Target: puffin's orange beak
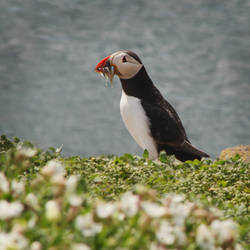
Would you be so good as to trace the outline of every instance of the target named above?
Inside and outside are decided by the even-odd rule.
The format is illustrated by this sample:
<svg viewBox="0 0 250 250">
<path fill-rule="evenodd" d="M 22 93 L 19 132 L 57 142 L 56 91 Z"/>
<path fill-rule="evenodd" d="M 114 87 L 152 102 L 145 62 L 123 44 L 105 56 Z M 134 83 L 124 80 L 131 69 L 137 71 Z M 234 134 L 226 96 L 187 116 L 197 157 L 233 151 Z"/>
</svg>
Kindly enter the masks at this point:
<svg viewBox="0 0 250 250">
<path fill-rule="evenodd" d="M 98 73 L 102 75 L 108 80 L 109 80 L 111 84 L 113 79 L 113 78 L 115 74 L 115 69 L 114 65 L 112 65 L 110 60 L 110 56 L 103 58 L 97 65 L 96 64 L 95 71 Z"/>
<path fill-rule="evenodd" d="M 103 59 L 96 65 L 95 70 L 97 73 L 103 73 L 103 68 L 112 66 L 110 64 L 109 58 L 111 57 L 109 56 L 108 56 Z M 105 64 L 109 64 L 110 65 L 107 65 Z"/>
</svg>

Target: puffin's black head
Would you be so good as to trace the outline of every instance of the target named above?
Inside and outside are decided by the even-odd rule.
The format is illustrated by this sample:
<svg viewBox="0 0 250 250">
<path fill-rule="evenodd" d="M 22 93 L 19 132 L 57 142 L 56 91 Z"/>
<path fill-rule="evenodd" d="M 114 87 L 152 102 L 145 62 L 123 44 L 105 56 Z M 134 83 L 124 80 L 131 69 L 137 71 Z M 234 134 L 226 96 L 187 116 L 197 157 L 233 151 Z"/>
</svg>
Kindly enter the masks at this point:
<svg viewBox="0 0 250 250">
<path fill-rule="evenodd" d="M 104 76 L 108 78 L 109 78 L 111 82 L 115 74 L 122 80 L 123 79 L 130 79 L 134 77 L 140 70 L 143 66 L 142 62 L 139 58 L 134 52 L 126 50 L 122 50 L 114 53 L 111 55 L 101 60 L 97 65 L 95 69 L 96 72 L 99 73 L 103 74 Z"/>
</svg>

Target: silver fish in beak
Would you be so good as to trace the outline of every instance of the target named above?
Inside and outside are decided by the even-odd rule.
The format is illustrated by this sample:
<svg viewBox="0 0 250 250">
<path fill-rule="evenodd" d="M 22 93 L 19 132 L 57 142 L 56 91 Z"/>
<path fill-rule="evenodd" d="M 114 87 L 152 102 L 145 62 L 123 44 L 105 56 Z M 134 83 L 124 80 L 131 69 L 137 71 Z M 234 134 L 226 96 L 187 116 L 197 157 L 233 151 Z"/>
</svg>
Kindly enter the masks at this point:
<svg viewBox="0 0 250 250">
<path fill-rule="evenodd" d="M 114 66 L 112 66 L 110 62 L 110 58 L 109 56 L 105 58 L 100 61 L 97 65 L 95 69 L 95 71 L 103 76 L 108 80 L 109 80 L 111 84 L 113 79 L 113 78 L 115 74 L 115 70 Z"/>
</svg>

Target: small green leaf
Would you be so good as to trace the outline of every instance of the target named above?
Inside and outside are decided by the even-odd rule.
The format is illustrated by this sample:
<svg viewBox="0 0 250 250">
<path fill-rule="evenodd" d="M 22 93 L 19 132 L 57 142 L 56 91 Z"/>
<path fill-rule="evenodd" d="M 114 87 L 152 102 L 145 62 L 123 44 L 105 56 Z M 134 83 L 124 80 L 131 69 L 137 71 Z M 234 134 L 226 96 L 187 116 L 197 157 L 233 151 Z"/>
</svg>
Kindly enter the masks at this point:
<svg viewBox="0 0 250 250">
<path fill-rule="evenodd" d="M 220 180 L 218 184 L 222 187 L 226 187 L 227 185 L 227 181 L 223 180 L 221 180 L 221 182 Z"/>
<path fill-rule="evenodd" d="M 168 159 L 167 155 L 165 151 L 161 151 L 159 156 L 159 160 L 164 163 L 167 163 L 167 159 L 168 161 L 167 157 Z"/>
<path fill-rule="evenodd" d="M 144 159 L 148 159 L 149 157 L 149 153 L 147 149 L 145 149 L 143 153 L 143 157 Z"/>
<path fill-rule="evenodd" d="M 132 155 L 127 153 L 125 153 L 121 158 L 125 160 L 133 160 L 134 159 Z"/>
</svg>

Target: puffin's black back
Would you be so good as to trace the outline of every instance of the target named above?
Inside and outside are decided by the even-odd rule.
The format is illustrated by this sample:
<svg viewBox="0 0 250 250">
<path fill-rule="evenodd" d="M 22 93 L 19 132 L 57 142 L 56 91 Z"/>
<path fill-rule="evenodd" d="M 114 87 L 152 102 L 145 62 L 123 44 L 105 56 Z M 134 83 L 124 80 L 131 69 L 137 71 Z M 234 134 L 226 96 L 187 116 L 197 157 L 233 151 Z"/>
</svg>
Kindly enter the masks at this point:
<svg viewBox="0 0 250 250">
<path fill-rule="evenodd" d="M 128 79 L 120 79 L 122 84 L 123 91 L 129 96 L 132 96 L 140 99 L 141 103 L 150 122 L 150 128 L 152 136 L 157 146 L 158 154 L 161 150 L 165 150 L 167 154 L 174 154 L 176 158 L 182 161 L 189 160 L 197 159 L 201 159 L 201 157 L 208 157 L 208 155 L 192 146 L 187 137 L 185 130 L 179 117 L 177 113 L 171 105 L 163 97 L 159 91 L 154 85 L 147 73 L 144 66 L 143 66 L 139 72 L 132 78 Z"/>
</svg>

